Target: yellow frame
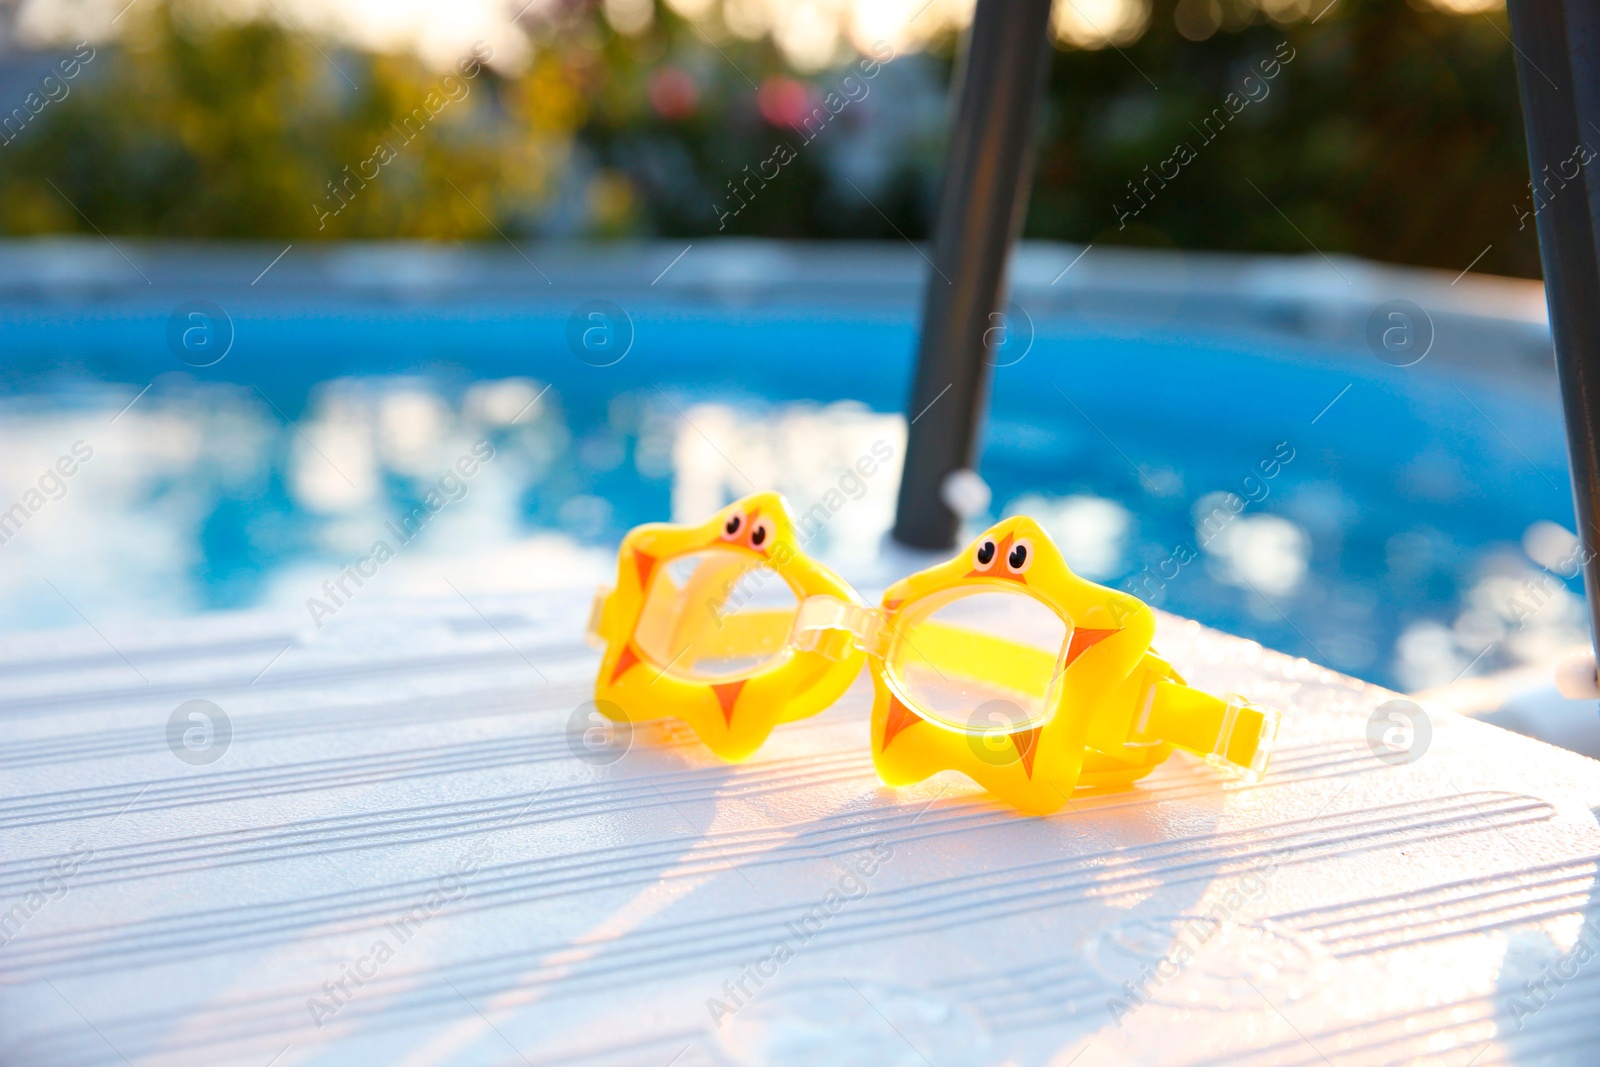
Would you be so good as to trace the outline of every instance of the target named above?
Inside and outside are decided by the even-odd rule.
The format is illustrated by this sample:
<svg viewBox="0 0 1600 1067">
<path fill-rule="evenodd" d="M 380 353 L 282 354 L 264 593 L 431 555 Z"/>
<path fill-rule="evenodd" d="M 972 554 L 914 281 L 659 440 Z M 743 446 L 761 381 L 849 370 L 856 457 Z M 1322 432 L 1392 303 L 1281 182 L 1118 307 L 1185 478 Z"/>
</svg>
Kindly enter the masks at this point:
<svg viewBox="0 0 1600 1067">
<path fill-rule="evenodd" d="M 826 595 L 859 604 L 859 597 L 841 578 L 800 551 L 794 525 L 780 494 L 765 491 L 748 497 L 699 525 L 647 524 L 630 531 L 621 544 L 616 586 L 604 596 L 591 629 L 607 646 L 596 683 L 596 701 L 614 704 L 630 722 L 662 717 L 660 707 L 687 723 L 713 752 L 730 762 L 746 760 L 765 740 L 777 724 L 814 715 L 837 701 L 860 671 L 864 655 L 854 648 L 838 659 L 819 651 L 790 648 L 780 659 L 740 679 L 706 680 L 677 675 L 646 655 L 634 639 L 655 570 L 676 557 L 719 547 L 743 554 L 774 569 L 802 602 L 809 596 Z M 763 519 L 771 523 L 770 533 L 760 546 L 750 545 L 748 531 Z M 736 511 L 743 516 L 744 530 L 732 541 L 723 535 L 728 517 Z M 689 645 L 707 640 L 703 632 L 681 635 Z"/>
</svg>

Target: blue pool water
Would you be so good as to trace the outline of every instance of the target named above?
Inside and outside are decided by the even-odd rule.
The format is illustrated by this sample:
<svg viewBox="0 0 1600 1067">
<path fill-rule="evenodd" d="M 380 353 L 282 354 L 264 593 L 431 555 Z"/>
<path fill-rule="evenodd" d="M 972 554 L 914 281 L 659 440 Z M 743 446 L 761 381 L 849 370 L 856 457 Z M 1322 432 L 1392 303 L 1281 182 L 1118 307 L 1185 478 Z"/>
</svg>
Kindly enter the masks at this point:
<svg viewBox="0 0 1600 1067">
<path fill-rule="evenodd" d="M 646 294 L 628 298 L 632 346 L 614 366 L 579 359 L 567 342 L 575 301 L 531 292 L 524 299 L 348 301 L 316 294 L 231 299 L 232 348 L 212 367 L 185 366 L 167 346 L 173 299 L 13 303 L 0 308 L 1 511 L 13 505 L 79 440 L 94 453 L 0 548 L 1 627 L 24 630 L 89 620 L 124 627 L 143 617 L 262 606 L 300 613 L 305 599 L 428 496 L 477 440 L 495 452 L 417 538 L 410 571 L 396 570 L 387 592 L 448 595 L 442 576 L 464 591 L 586 582 L 605 571 L 604 553 L 632 523 L 697 514 L 756 485 L 778 484 L 802 508 L 818 502 L 876 441 L 896 450 L 888 472 L 845 487 L 845 501 L 816 547 L 855 573 L 874 575 L 870 559 L 892 512 L 915 335 L 915 307 L 868 302 L 733 304 Z M 1575 582 L 1546 580 L 1573 525 L 1559 412 L 1552 389 L 1455 372 L 1441 355 L 1422 369 L 1392 367 L 1360 351 L 1269 331 L 1105 322 L 1036 312 L 1027 355 L 996 369 L 981 472 L 994 491 L 993 515 L 1023 507 L 1046 522 L 1085 574 L 1135 590 L 1165 608 L 1390 685 L 1417 687 L 1535 657 L 1585 636 Z"/>
</svg>

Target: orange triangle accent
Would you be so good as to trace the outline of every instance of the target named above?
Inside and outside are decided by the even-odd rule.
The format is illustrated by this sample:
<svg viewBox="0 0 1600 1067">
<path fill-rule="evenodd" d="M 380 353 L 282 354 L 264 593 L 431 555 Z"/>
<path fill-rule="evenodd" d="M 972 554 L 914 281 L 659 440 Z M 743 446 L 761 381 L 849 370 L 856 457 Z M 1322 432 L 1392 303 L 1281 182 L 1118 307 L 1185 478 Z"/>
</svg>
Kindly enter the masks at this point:
<svg viewBox="0 0 1600 1067">
<path fill-rule="evenodd" d="M 884 609 L 887 611 L 894 611 L 904 602 L 903 599 L 895 599 L 891 600 L 886 600 L 883 605 Z"/>
<path fill-rule="evenodd" d="M 729 683 L 717 684 L 710 685 L 721 707 L 726 724 L 730 727 L 734 706 L 747 680 L 741 680 Z"/>
<path fill-rule="evenodd" d="M 969 571 L 964 577 L 969 578 L 985 578 L 1007 580 L 1016 582 L 1027 586 L 1026 574 L 1013 573 L 1003 567 L 997 570 L 992 569 L 987 571 L 974 569 Z"/>
<path fill-rule="evenodd" d="M 608 684 L 615 684 L 620 676 L 633 666 L 640 662 L 640 658 L 631 644 L 626 644 L 620 654 L 614 667 Z"/>
<path fill-rule="evenodd" d="M 885 751 L 897 734 L 907 727 L 921 721 L 919 716 L 891 695 L 885 722 L 884 733 L 880 751 Z"/>
<path fill-rule="evenodd" d="M 1065 659 L 1065 666 L 1070 667 L 1076 659 L 1091 647 L 1108 637 L 1121 631 L 1117 629 L 1075 629 L 1070 640 Z"/>
<path fill-rule="evenodd" d="M 657 562 L 657 557 L 647 554 L 635 549 L 634 553 L 641 589 L 649 589 L 649 580 Z"/>
<path fill-rule="evenodd" d="M 988 578 L 1012 581 L 1023 585 L 1027 584 L 1026 575 L 1013 573 L 1003 568 L 997 571 L 990 572 L 970 571 L 968 577 Z"/>
<path fill-rule="evenodd" d="M 1017 749 L 1027 775 L 1030 781 L 1042 726 L 1029 730 L 1011 734 L 1011 739 Z"/>
</svg>

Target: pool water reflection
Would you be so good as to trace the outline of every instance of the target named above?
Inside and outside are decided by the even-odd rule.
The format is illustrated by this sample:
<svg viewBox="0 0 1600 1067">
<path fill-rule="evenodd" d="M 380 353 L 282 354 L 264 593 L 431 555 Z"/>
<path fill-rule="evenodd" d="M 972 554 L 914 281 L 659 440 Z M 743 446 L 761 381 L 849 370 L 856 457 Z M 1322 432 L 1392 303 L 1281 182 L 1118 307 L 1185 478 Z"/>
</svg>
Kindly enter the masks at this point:
<svg viewBox="0 0 1600 1067">
<path fill-rule="evenodd" d="M 295 614 L 307 627 L 333 626 L 348 599 L 582 585 L 605 578 L 620 534 L 642 520 L 696 519 L 752 489 L 774 487 L 825 520 L 810 547 L 855 577 L 890 579 L 873 568 L 897 495 L 914 327 L 906 308 L 711 308 L 662 298 L 630 308 L 636 339 L 626 360 L 597 368 L 567 348 L 568 306 L 292 307 L 269 302 L 233 311 L 234 347 L 213 367 L 182 366 L 166 351 L 167 311 L 148 306 L 10 308 L 0 326 L 12 356 L 0 387 L 0 628 L 19 630 L 264 606 Z M 1169 609 L 1380 682 L 1412 689 L 1543 655 L 1583 638 L 1559 412 L 1549 391 L 1511 389 L 1441 368 L 1424 377 L 1333 346 L 1276 336 L 1158 327 L 1134 329 L 1037 314 L 1027 358 L 997 368 L 981 471 L 995 491 L 990 516 L 1028 511 L 1053 532 L 1074 568 Z M 892 456 L 863 478 L 859 458 Z"/>
</svg>

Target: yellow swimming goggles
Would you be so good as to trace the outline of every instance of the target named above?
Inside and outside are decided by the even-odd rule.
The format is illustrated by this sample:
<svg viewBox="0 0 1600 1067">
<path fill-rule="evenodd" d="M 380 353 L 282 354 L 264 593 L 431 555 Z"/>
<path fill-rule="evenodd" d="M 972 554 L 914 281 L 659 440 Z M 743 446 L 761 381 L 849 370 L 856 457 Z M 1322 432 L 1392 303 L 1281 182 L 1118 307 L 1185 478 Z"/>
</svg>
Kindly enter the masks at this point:
<svg viewBox="0 0 1600 1067">
<path fill-rule="evenodd" d="M 769 491 L 744 498 L 701 525 L 646 524 L 628 532 L 621 545 L 616 587 L 598 591 L 589 636 L 606 648 L 596 685 L 596 705 L 612 719 L 640 721 L 675 715 L 724 760 L 750 757 L 778 724 L 815 715 L 839 699 L 867 662 L 873 678 L 872 751 L 879 776 L 890 786 L 905 786 L 944 770 L 957 770 L 1019 809 L 1044 815 L 1062 807 L 1077 787 L 1126 786 L 1181 748 L 1238 777 L 1256 781 L 1264 774 L 1280 715 L 1235 696 L 1220 698 L 1192 688 L 1151 647 L 1155 614 L 1140 600 L 1073 575 L 1047 534 L 1029 517 L 1008 518 L 989 529 L 960 557 L 900 580 L 873 609 L 840 577 L 802 552 L 783 497 Z"/>
</svg>

